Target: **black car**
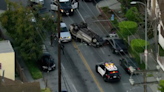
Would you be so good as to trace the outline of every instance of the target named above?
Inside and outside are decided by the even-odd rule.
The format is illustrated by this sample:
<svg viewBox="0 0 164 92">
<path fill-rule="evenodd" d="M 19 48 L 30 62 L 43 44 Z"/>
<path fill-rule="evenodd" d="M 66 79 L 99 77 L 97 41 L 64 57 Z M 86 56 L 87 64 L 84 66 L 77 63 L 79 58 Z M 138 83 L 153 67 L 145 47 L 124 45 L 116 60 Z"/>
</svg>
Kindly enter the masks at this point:
<svg viewBox="0 0 164 92">
<path fill-rule="evenodd" d="M 125 58 L 126 59 L 124 59 L 124 58 L 120 59 L 119 63 L 120 61 L 120 66 L 122 66 L 125 71 L 129 74 L 131 74 L 129 67 L 131 66 L 132 67 L 136 70 L 140 70 L 139 66 L 134 58 Z"/>
<path fill-rule="evenodd" d="M 60 12 L 64 15 L 73 15 L 74 11 L 74 10 L 71 5 L 71 2 L 69 1 L 65 1 L 67 2 L 60 2 Z"/>
<path fill-rule="evenodd" d="M 119 81 L 121 78 L 121 76 L 118 69 L 114 64 L 114 63 L 109 62 L 107 63 L 103 63 L 97 64 L 95 68 L 96 68 L 96 72 L 100 74 L 103 78 L 104 81 L 106 82 L 111 81 L 109 82 L 114 81 Z"/>
<path fill-rule="evenodd" d="M 120 54 L 118 53 L 123 53 L 124 54 L 128 52 L 128 48 L 125 44 L 123 39 L 118 39 L 120 38 L 116 39 L 112 39 L 108 40 L 111 47 L 112 47 L 113 51 L 113 53 Z"/>
<path fill-rule="evenodd" d="M 47 71 L 48 72 L 55 69 L 56 67 L 54 60 L 48 52 L 46 53 L 44 53 L 41 58 L 38 62 L 40 66 L 40 67 L 43 71 Z"/>
</svg>

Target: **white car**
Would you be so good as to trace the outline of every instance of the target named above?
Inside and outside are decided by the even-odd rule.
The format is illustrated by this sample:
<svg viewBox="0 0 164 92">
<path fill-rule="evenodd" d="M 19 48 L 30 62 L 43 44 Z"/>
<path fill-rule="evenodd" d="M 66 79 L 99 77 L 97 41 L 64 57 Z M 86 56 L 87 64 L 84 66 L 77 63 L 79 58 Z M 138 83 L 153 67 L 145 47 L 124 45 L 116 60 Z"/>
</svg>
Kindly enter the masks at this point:
<svg viewBox="0 0 164 92">
<path fill-rule="evenodd" d="M 60 23 L 61 28 L 60 33 L 60 38 L 61 42 L 68 42 L 72 40 L 71 34 L 70 33 L 68 29 L 67 28 L 66 24 L 64 23 Z"/>
</svg>

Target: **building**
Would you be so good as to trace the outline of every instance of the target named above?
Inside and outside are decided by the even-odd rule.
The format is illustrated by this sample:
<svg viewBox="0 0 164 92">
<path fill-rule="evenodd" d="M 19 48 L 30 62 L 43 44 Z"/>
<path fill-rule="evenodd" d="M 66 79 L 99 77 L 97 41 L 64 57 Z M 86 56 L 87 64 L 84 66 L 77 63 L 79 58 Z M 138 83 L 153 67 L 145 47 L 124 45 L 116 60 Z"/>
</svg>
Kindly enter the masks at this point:
<svg viewBox="0 0 164 92">
<path fill-rule="evenodd" d="M 158 24 L 157 28 L 158 32 L 158 42 L 160 46 L 164 49 L 164 24 L 163 26 L 164 20 L 164 0 L 147 0 L 147 4 L 148 12 L 150 16 L 152 15 L 151 12 L 154 11 L 155 12 L 155 16 L 158 20 Z M 157 58 L 158 56 L 157 61 L 157 62 L 161 67 L 164 72 L 164 57 L 158 55 Z"/>
<path fill-rule="evenodd" d="M 3 40 L 5 41 L 0 41 L 0 76 L 2 74 L 2 70 L 4 70 L 4 76 L 9 79 L 14 80 L 15 80 L 15 53 L 9 40 Z"/>
</svg>

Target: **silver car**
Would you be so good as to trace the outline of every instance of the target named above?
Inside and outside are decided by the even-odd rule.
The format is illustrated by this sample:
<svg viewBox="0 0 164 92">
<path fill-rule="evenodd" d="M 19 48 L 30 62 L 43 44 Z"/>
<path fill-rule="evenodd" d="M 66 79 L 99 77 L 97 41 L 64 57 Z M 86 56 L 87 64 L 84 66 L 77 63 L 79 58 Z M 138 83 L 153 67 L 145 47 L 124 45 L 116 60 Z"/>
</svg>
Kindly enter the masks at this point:
<svg viewBox="0 0 164 92">
<path fill-rule="evenodd" d="M 61 42 L 68 42 L 72 40 L 72 38 L 70 32 L 69 32 L 65 23 L 60 23 L 61 29 L 60 34 L 60 38 Z"/>
</svg>

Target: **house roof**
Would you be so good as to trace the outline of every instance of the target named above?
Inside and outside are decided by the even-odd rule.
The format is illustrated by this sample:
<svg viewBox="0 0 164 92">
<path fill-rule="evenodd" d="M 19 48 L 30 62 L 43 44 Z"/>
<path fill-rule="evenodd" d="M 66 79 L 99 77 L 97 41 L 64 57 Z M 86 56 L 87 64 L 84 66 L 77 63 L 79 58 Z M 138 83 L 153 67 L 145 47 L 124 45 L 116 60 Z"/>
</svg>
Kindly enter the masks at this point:
<svg viewBox="0 0 164 92">
<path fill-rule="evenodd" d="M 1 81 L 1 77 L 2 78 L 0 75 L 0 92 L 41 92 L 40 86 L 39 82 L 25 83 L 23 83 L 19 81 L 13 81 L 9 79 L 5 78 L 4 77 L 4 82 Z"/>
<path fill-rule="evenodd" d="M 11 44 L 9 40 L 2 40 L 4 41 L 0 41 L 0 53 L 3 53 L 14 52 L 14 51 Z"/>
</svg>

